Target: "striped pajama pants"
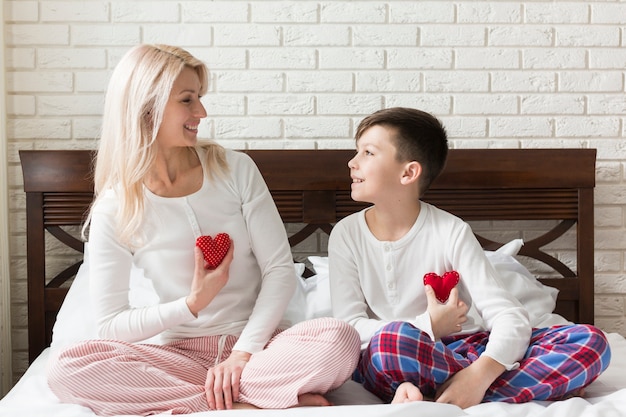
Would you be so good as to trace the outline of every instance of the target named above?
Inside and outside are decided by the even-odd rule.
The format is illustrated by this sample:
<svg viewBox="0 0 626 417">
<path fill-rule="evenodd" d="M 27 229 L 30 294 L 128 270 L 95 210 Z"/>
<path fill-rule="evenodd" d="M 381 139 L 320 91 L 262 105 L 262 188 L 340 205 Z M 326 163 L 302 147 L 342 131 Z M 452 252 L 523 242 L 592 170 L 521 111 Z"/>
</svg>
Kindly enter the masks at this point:
<svg viewBox="0 0 626 417">
<path fill-rule="evenodd" d="M 228 358 L 237 340 L 236 336 L 209 336 L 173 342 L 165 345 L 136 344 L 107 340 L 93 340 L 80 343 L 62 351 L 56 358 L 52 358 L 48 372 L 48 385 L 62 402 L 79 404 L 90 408 L 98 415 L 117 415 L 121 414 L 146 415 L 163 413 L 184 414 L 209 410 L 204 387 L 208 369 Z M 348 379 L 354 370 L 359 357 L 360 341 L 358 334 L 352 327 L 342 321 L 331 318 L 321 318 L 303 322 L 276 334 L 262 351 L 252 355 L 241 376 L 239 402 L 251 404 L 261 408 L 287 408 L 297 405 L 299 395 L 306 393 L 323 394 L 338 387 Z"/>
<path fill-rule="evenodd" d="M 611 354 L 607 339 L 599 329 L 589 325 L 567 325 L 533 330 L 529 346 L 517 369 L 504 372 L 487 390 L 483 402 L 501 401 L 515 403 L 527 402 L 533 400 L 557 400 L 593 382 L 608 366 Z M 489 336 L 488 332 L 448 337 L 434 343 L 426 333 L 405 322 L 392 322 L 376 333 L 369 345 L 362 353 L 353 379 L 363 384 L 365 388 L 387 402 L 392 400 L 398 386 L 403 382 L 412 382 L 427 397 L 434 397 L 437 388 L 458 371 L 468 366 L 484 352 Z"/>
</svg>

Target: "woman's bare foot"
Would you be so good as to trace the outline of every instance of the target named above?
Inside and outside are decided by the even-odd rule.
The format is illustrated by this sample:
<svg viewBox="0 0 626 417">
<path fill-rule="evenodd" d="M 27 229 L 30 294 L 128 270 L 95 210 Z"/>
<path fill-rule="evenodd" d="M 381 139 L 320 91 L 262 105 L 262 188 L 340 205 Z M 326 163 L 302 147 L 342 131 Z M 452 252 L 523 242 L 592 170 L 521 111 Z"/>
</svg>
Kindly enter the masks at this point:
<svg viewBox="0 0 626 417">
<path fill-rule="evenodd" d="M 325 397 L 320 394 L 308 393 L 298 396 L 298 407 L 309 406 L 330 406 L 332 405 Z"/>
<path fill-rule="evenodd" d="M 393 404 L 412 402 L 419 401 L 423 401 L 424 399 L 423 395 L 419 389 L 419 388 L 410 382 L 404 382 L 398 387 L 391 402 Z"/>
<path fill-rule="evenodd" d="M 232 409 L 257 409 L 259 408 L 251 404 L 245 403 L 233 403 L 233 405 Z"/>
</svg>

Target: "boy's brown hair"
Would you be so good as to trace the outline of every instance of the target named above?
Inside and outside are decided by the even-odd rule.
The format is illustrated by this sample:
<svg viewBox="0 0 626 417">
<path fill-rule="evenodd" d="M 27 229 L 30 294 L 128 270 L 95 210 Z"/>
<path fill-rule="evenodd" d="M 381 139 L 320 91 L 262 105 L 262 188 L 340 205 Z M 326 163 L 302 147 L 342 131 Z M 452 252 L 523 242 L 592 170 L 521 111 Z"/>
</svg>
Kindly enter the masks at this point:
<svg viewBox="0 0 626 417">
<path fill-rule="evenodd" d="M 358 126 L 355 136 L 357 141 L 367 129 L 375 125 L 379 125 L 392 130 L 392 137 L 397 150 L 396 159 L 401 162 L 408 161 L 417 161 L 422 167 L 423 172 L 420 182 L 420 193 L 425 192 L 443 169 L 447 156 L 448 148 L 447 133 L 442 123 L 434 116 L 426 112 L 416 109 L 400 107 L 394 107 L 377 111 L 363 119 Z"/>
</svg>

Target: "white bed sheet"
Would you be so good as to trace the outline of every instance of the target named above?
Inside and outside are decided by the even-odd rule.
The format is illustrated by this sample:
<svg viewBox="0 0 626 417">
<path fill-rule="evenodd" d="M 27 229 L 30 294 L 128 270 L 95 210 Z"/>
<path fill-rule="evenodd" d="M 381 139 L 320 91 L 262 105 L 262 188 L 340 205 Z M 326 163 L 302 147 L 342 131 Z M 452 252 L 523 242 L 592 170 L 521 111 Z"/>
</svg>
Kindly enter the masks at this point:
<svg viewBox="0 0 626 417">
<path fill-rule="evenodd" d="M 626 339 L 619 334 L 611 333 L 608 337 L 612 350 L 612 358 L 609 368 L 592 384 L 587 389 L 584 397 L 555 402 L 534 402 L 522 404 L 492 403 L 482 404 L 463 410 L 455 406 L 425 402 L 396 405 L 384 404 L 376 404 L 377 399 L 367 392 L 359 385 L 351 381 L 327 396 L 336 406 L 320 408 L 311 407 L 282 410 L 236 410 L 196 413 L 189 415 L 193 417 L 222 416 L 237 417 L 257 417 L 270 416 L 303 417 L 313 416 L 336 417 L 354 416 L 373 417 L 395 416 L 444 417 L 469 416 L 494 417 L 611 417 L 626 416 Z M 61 404 L 47 386 L 45 371 L 49 353 L 48 348 L 35 361 L 16 385 L 0 402 L 0 417 L 91 417 L 95 415 L 87 408 L 70 404 Z"/>
</svg>

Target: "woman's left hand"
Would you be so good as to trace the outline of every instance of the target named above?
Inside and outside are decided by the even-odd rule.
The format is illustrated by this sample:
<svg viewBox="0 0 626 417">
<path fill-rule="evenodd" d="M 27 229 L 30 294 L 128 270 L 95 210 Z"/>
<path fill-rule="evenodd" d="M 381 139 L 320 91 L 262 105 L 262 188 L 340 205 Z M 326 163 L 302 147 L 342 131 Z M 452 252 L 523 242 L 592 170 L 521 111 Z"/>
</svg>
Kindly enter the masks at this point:
<svg viewBox="0 0 626 417">
<path fill-rule="evenodd" d="M 208 370 L 205 385 L 205 391 L 208 404 L 210 410 L 217 410 L 232 409 L 233 403 L 238 401 L 241 374 L 243 370 L 250 358 L 252 354 L 242 351 L 233 351 L 227 360 Z"/>
</svg>

